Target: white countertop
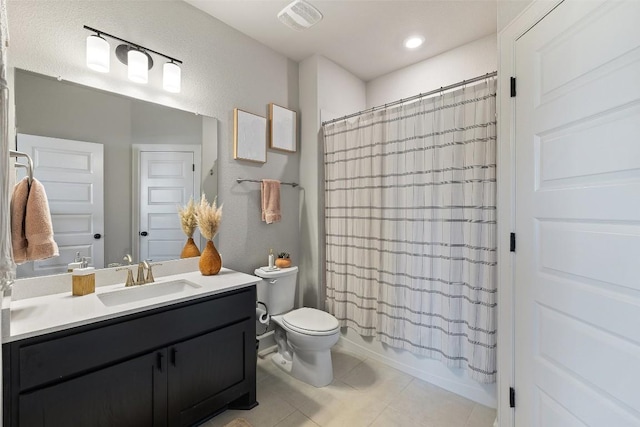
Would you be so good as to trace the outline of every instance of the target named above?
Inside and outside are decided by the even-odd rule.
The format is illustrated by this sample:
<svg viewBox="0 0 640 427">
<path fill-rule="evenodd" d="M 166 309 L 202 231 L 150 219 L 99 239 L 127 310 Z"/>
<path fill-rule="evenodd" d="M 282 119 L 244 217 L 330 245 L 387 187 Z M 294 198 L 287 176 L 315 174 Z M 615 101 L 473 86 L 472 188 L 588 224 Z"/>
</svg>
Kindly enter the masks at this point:
<svg viewBox="0 0 640 427">
<path fill-rule="evenodd" d="M 3 342 L 10 342 L 115 318 L 177 303 L 196 299 L 250 286 L 262 279 L 257 277 L 223 268 L 216 276 L 204 276 L 198 271 L 160 277 L 156 282 L 125 289 L 134 289 L 140 286 L 149 286 L 182 279 L 200 286 L 196 288 L 189 288 L 181 293 L 159 296 L 109 307 L 104 305 L 97 295 L 125 288 L 123 283 L 113 285 L 96 287 L 96 293 L 80 296 L 72 296 L 70 279 L 67 293 L 58 293 L 12 301 L 10 307 L 10 335 L 4 337 Z"/>
</svg>

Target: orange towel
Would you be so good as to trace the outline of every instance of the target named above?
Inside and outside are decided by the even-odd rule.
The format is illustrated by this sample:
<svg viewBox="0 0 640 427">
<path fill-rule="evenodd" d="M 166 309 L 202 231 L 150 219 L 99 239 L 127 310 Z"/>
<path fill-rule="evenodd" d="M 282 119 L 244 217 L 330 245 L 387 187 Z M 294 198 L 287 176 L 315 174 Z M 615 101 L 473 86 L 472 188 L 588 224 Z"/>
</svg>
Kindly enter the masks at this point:
<svg viewBox="0 0 640 427">
<path fill-rule="evenodd" d="M 27 256 L 26 251 L 27 245 L 27 241 L 25 233 L 25 223 L 27 199 L 29 194 L 28 179 L 25 177 L 15 185 L 11 200 L 11 234 L 14 263 L 21 264 L 27 261 Z"/>
<path fill-rule="evenodd" d="M 263 179 L 261 183 L 261 192 L 262 220 L 269 224 L 281 221 L 280 200 L 280 181 L 274 180 Z"/>
<path fill-rule="evenodd" d="M 23 178 L 16 186 L 12 198 L 12 243 L 14 254 L 14 260 L 17 264 L 26 262 L 46 259 L 59 255 L 58 247 L 53 238 L 53 228 L 46 193 L 43 185 L 34 178 L 29 189 L 27 178 Z"/>
<path fill-rule="evenodd" d="M 59 255 L 58 247 L 53 237 L 53 227 L 49 208 L 48 201 L 44 187 L 35 177 L 32 181 L 26 208 L 25 231 L 28 244 L 27 247 L 27 259 L 33 261 L 46 259 Z"/>
</svg>

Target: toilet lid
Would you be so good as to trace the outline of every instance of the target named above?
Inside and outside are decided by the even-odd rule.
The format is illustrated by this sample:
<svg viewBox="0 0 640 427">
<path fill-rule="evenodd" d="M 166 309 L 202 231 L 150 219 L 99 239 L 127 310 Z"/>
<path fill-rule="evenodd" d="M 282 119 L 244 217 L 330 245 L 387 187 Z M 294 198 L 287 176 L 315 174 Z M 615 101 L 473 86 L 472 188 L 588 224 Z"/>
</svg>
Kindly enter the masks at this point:
<svg viewBox="0 0 640 427">
<path fill-rule="evenodd" d="M 339 328 L 338 320 L 330 314 L 320 310 L 305 307 L 294 310 L 282 316 L 283 322 L 288 326 L 303 333 L 315 334 L 325 332 L 331 332 Z"/>
</svg>

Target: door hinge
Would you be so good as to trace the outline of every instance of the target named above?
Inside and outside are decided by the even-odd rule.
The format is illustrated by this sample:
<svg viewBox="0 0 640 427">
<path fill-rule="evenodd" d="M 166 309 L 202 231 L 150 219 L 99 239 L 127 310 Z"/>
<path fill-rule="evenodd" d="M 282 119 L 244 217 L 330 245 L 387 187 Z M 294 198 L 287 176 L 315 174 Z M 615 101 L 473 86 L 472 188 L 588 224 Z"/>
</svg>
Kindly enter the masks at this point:
<svg viewBox="0 0 640 427">
<path fill-rule="evenodd" d="M 509 402 L 510 408 L 515 408 L 515 389 L 512 387 L 510 387 L 509 390 Z"/>
<path fill-rule="evenodd" d="M 195 164 L 192 164 L 192 171 L 195 172 Z"/>
<path fill-rule="evenodd" d="M 516 248 L 516 237 L 515 233 L 510 233 L 510 252 L 515 252 Z"/>
<path fill-rule="evenodd" d="M 510 97 L 516 97 L 516 79 L 515 77 L 511 77 L 510 80 Z"/>
</svg>

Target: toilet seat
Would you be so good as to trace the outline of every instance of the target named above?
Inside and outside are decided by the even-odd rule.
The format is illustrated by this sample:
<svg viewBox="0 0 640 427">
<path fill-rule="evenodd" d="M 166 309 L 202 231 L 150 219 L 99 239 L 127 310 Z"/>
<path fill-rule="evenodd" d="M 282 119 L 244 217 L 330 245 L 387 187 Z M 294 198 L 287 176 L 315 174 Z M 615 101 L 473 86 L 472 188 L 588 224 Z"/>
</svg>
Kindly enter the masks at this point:
<svg viewBox="0 0 640 427">
<path fill-rule="evenodd" d="M 307 335 L 318 336 L 322 336 L 331 335 L 339 331 L 339 323 L 337 319 L 330 314 L 320 310 L 304 307 L 292 311 L 282 316 L 282 321 L 287 327 L 296 332 Z"/>
</svg>

